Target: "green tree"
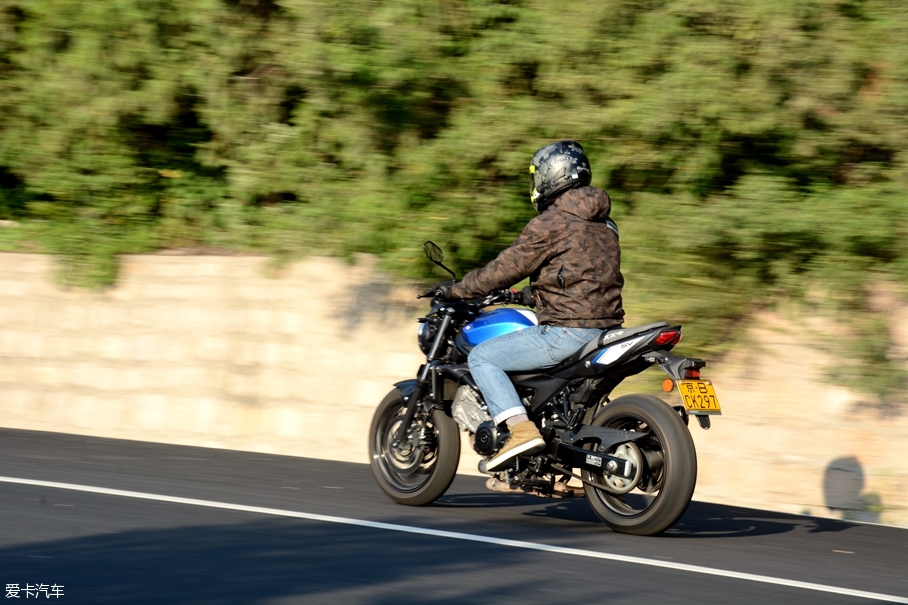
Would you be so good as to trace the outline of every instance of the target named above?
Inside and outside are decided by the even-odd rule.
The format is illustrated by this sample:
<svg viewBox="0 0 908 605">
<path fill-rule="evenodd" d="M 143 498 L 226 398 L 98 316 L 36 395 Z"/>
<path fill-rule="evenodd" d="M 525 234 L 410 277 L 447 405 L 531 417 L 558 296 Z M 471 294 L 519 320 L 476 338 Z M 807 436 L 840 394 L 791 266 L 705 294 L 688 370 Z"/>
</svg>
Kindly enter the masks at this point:
<svg viewBox="0 0 908 605">
<path fill-rule="evenodd" d="M 265 252 L 286 261 L 314 251 L 348 256 L 360 252 L 379 254 L 388 269 L 413 277 L 429 277 L 419 244 L 430 237 L 445 247 L 459 272 L 481 265 L 513 239 L 534 212 L 527 202 L 527 164 L 533 150 L 554 139 L 579 138 L 593 157 L 594 183 L 609 190 L 622 231 L 628 304 L 635 318 L 671 317 L 692 324 L 693 344 L 709 348 L 722 341 L 756 308 L 821 287 L 849 313 L 868 314 L 864 287 L 871 279 L 908 277 L 908 167 L 908 63 L 908 14 L 896 0 L 610 0 L 553 8 L 538 0 L 376 0 L 342 4 L 317 0 L 110 0 L 99 4 L 71 0 L 0 0 L 0 219 L 18 221 L 19 229 L 0 229 L 0 248 L 57 253 L 67 283 L 102 286 L 115 281 L 118 254 L 168 248 L 203 247 Z M 880 330 L 867 329 L 868 360 L 888 350 Z"/>
</svg>

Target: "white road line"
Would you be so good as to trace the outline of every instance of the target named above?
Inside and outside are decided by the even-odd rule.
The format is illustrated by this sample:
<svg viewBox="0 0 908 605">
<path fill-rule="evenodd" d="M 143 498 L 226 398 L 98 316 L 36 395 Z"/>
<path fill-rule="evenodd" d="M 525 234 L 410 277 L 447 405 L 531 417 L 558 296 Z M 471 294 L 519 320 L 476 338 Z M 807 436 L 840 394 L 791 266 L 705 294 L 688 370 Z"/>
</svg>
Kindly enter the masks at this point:
<svg viewBox="0 0 908 605">
<path fill-rule="evenodd" d="M 131 491 L 74 484 L 0 476 L 0 482 L 35 486 L 203 507 L 302 519 L 329 523 L 333 523 L 461 540 L 567 555 L 621 562 L 763 583 L 850 596 L 885 602 L 908 604 L 908 598 L 884 594 L 760 575 L 697 566 L 665 561 L 586 550 L 448 531 L 293 511 Z"/>
</svg>

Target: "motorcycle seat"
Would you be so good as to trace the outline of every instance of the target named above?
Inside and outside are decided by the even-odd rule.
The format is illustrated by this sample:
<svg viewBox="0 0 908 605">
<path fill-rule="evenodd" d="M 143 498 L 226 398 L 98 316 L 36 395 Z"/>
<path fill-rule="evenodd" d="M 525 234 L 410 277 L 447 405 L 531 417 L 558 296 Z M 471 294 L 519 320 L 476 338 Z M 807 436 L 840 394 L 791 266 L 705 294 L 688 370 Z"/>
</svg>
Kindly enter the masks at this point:
<svg viewBox="0 0 908 605">
<path fill-rule="evenodd" d="M 570 358 L 574 361 L 578 361 L 590 353 L 608 344 L 618 343 L 629 339 L 635 336 L 661 328 L 670 326 L 667 322 L 663 321 L 630 328 L 619 327 L 606 329 L 599 337 L 589 342 Z"/>
<path fill-rule="evenodd" d="M 545 373 L 550 374 L 568 367 L 578 362 L 591 353 L 605 346 L 622 342 L 635 336 L 661 328 L 670 327 L 667 322 L 662 321 L 630 328 L 616 327 L 604 330 L 600 336 L 592 340 L 572 355 L 555 366 L 544 368 Z M 531 374 L 538 374 L 541 370 L 522 371 L 506 372 L 511 376 Z"/>
</svg>

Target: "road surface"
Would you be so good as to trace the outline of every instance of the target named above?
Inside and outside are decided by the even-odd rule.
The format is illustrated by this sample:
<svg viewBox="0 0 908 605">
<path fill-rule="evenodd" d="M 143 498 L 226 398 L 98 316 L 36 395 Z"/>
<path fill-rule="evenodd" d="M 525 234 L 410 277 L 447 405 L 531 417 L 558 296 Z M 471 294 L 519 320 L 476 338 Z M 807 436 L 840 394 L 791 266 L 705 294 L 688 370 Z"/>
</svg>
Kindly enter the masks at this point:
<svg viewBox="0 0 908 605">
<path fill-rule="evenodd" d="M 317 603 L 412 604 L 495 603 L 824 604 L 908 602 L 908 530 L 694 502 L 677 525 L 660 537 L 638 537 L 615 534 L 599 522 L 584 499 L 560 500 L 487 492 L 482 477 L 458 476 L 448 493 L 430 507 L 414 508 L 395 505 L 379 491 L 367 466 L 350 463 L 16 430 L 0 429 L 0 578 L 7 603 L 17 602 L 190 604 L 227 603 L 280 604 Z"/>
</svg>

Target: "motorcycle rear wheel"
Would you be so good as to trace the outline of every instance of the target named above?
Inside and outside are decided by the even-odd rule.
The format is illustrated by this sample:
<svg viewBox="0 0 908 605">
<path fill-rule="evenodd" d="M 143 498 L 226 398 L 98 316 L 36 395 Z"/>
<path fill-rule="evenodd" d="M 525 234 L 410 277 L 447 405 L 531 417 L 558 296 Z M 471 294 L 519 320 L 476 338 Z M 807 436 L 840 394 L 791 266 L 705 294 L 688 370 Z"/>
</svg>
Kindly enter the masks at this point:
<svg viewBox="0 0 908 605">
<path fill-rule="evenodd" d="M 621 494 L 586 484 L 586 495 L 589 503 L 599 518 L 616 532 L 637 535 L 652 535 L 660 533 L 675 524 L 689 505 L 696 484 L 697 464 L 695 448 L 689 432 L 682 419 L 673 409 L 657 398 L 641 394 L 632 394 L 617 398 L 605 406 L 592 421 L 592 425 L 648 433 L 647 437 L 635 441 L 637 449 L 625 448 L 621 456 L 636 456 L 635 465 L 642 464 L 645 471 L 635 489 Z M 615 480 L 601 474 L 583 470 L 584 480 L 604 486 Z"/>
<path fill-rule="evenodd" d="M 424 436 L 394 446 L 394 437 L 406 411 L 406 405 L 399 389 L 394 389 L 380 403 L 372 419 L 369 434 L 369 452 L 371 469 L 378 485 L 387 496 L 397 503 L 412 506 L 424 506 L 436 500 L 450 487 L 457 470 L 460 454 L 460 442 L 458 428 L 454 420 L 438 409 L 433 410 L 426 420 Z M 421 419 L 418 413 L 411 426 L 418 428 Z"/>
</svg>

